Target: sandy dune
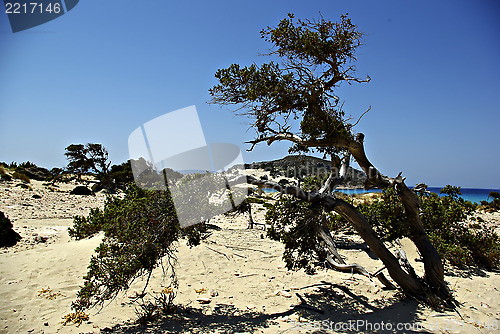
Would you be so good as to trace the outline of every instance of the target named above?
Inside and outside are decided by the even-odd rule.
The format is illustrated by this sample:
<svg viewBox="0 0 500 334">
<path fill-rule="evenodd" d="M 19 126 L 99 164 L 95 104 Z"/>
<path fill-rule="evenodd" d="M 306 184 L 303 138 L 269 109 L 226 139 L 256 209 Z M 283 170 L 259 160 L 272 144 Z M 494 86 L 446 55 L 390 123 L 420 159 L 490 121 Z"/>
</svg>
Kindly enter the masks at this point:
<svg viewBox="0 0 500 334">
<path fill-rule="evenodd" d="M 65 229 L 72 224 L 71 215 L 87 213 L 91 207 L 102 207 L 106 195 L 91 197 L 69 195 L 64 188 L 61 192 L 47 190 L 42 184 L 34 182 L 32 191 L 0 184 L 0 207 L 13 221 L 15 228 L 24 238 L 20 245 L 0 251 L 0 333 L 97 333 L 110 330 L 120 333 L 146 332 L 151 333 L 296 333 L 412 333 L 477 333 L 498 332 L 500 317 L 500 273 L 480 271 L 469 277 L 447 276 L 447 280 L 462 305 L 458 312 L 438 313 L 402 297 L 397 291 L 384 291 L 380 283 L 363 277 L 319 268 L 315 275 L 307 275 L 302 271 L 294 272 L 286 270 L 282 258 L 283 244 L 269 240 L 261 229 L 247 229 L 248 221 L 246 215 L 233 218 L 219 216 L 210 221 L 222 229 L 216 230 L 198 247 L 190 248 L 183 241 L 179 241 L 177 273 L 180 284 L 177 297 L 178 312 L 146 327 L 141 327 L 133 323 L 136 317 L 130 297 L 141 291 L 145 281 L 139 281 L 126 293 L 121 294 L 101 310 L 90 310 L 90 320 L 78 327 L 74 325 L 62 326 L 62 316 L 70 312 L 70 304 L 74 300 L 94 248 L 100 243 L 101 236 L 79 241 L 70 240 Z M 373 254 L 365 252 L 356 239 L 351 239 L 351 246 L 339 250 L 349 261 L 358 263 L 373 271 L 382 266 Z M 162 273 L 160 269 L 154 272 L 148 291 L 152 296 L 169 282 L 162 280 Z M 322 310 L 324 314 L 293 307 L 301 303 L 296 293 L 306 300 L 308 304 Z M 417 256 L 415 249 L 402 242 L 411 260 Z M 264 211 L 254 206 L 255 220 L 262 222 Z M 209 304 L 202 304 L 197 301 L 199 297 L 210 299 Z M 37 200 L 31 196 L 37 192 L 43 197 Z M 496 325 L 493 329 L 479 327 Z"/>
</svg>

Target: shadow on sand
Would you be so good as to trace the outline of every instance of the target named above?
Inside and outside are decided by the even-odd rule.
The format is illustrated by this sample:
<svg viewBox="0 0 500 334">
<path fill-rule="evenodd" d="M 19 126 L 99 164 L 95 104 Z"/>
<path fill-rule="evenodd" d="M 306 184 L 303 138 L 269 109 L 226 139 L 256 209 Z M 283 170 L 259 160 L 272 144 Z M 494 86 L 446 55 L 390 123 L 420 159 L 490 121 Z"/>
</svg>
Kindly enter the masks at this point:
<svg viewBox="0 0 500 334">
<path fill-rule="evenodd" d="M 117 325 L 106 332 L 119 333 L 229 333 L 253 333 L 272 326 L 275 333 L 298 333 L 297 329 L 302 329 L 301 333 L 407 333 L 432 333 L 422 328 L 416 331 L 411 329 L 397 330 L 395 327 L 397 323 L 404 323 L 417 328 L 422 316 L 418 310 L 418 303 L 413 300 L 400 297 L 393 297 L 387 300 L 380 299 L 370 302 L 367 297 L 354 294 L 344 285 L 322 282 L 314 292 L 301 293 L 308 305 L 325 312 L 321 313 L 296 307 L 282 312 L 269 314 L 247 310 L 239 310 L 232 305 L 224 304 L 218 304 L 208 313 L 207 309 L 179 306 L 175 314 L 164 317 L 149 325 L 127 324 Z M 293 315 L 300 315 L 301 322 L 286 323 L 282 318 Z M 343 329 L 335 328 L 336 323 L 349 323 L 349 321 L 359 324 L 355 327 L 346 325 Z M 394 324 L 394 329 L 382 328 L 376 328 L 382 321 L 386 324 L 390 323 Z"/>
</svg>

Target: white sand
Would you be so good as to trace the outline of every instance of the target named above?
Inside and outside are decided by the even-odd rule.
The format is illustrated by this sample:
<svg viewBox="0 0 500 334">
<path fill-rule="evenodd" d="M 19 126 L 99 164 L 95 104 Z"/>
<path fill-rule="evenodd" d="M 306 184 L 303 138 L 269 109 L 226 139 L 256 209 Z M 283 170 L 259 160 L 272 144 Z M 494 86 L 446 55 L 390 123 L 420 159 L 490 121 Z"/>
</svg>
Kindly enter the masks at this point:
<svg viewBox="0 0 500 334">
<path fill-rule="evenodd" d="M 476 333 L 499 332 L 473 326 L 474 321 L 483 326 L 488 320 L 491 324 L 500 322 L 500 273 L 485 272 L 467 278 L 446 276 L 461 305 L 459 311 L 462 317 L 452 312 L 438 313 L 402 297 L 398 292 L 382 290 L 381 284 L 361 276 L 320 269 L 316 275 L 287 271 L 282 260 L 283 245 L 260 236 L 266 233 L 259 229 L 247 230 L 248 221 L 246 216 L 231 218 L 220 216 L 210 221 L 223 229 L 215 232 L 198 247 L 188 248 L 183 240 L 179 244 L 177 273 L 180 285 L 175 303 L 185 310 L 192 308 L 189 314 L 182 310 L 173 317 L 166 317 L 145 328 L 130 323 L 135 319 L 134 306 L 130 304 L 130 296 L 141 291 L 145 281 L 139 281 L 126 293 L 121 294 L 98 313 L 96 309 L 90 312 L 90 321 L 78 326 L 60 324 L 62 316 L 69 313 L 94 248 L 100 243 L 101 236 L 79 241 L 70 240 L 65 229 L 72 224 L 71 216 L 78 213 L 88 213 L 90 207 L 102 207 L 105 195 L 95 197 L 70 195 L 66 192 L 52 192 L 34 180 L 33 192 L 0 183 L 0 210 L 5 212 L 24 239 L 19 245 L 0 251 L 0 333 L 99 333 L 101 329 L 114 327 L 120 333 L 150 332 L 217 333 L 313 333 L 307 326 L 318 325 L 314 321 L 325 320 L 322 327 L 347 325 L 349 320 L 370 322 L 367 326 L 402 323 L 427 328 L 415 332 L 432 333 Z M 373 260 L 365 251 L 354 249 L 340 249 L 341 254 L 347 256 L 349 262 L 357 262 L 372 272 L 381 266 L 381 261 Z M 324 315 L 290 307 L 300 302 L 296 292 L 305 298 L 309 304 L 324 310 Z M 161 270 L 156 270 L 147 290 L 154 295 L 167 281 L 162 281 Z M 47 299 L 38 292 L 49 287 L 55 293 L 61 293 L 54 299 Z M 415 249 L 403 240 L 409 259 L 417 257 Z M 264 211 L 254 207 L 254 220 L 262 222 Z M 199 297 L 210 298 L 210 304 L 203 305 L 196 301 Z M 43 243 L 35 242 L 37 235 L 49 238 Z M 32 199 L 32 193 L 40 193 L 43 199 Z M 361 325 L 360 332 L 374 332 Z M 194 290 L 203 288 L 207 291 L 199 294 Z M 411 332 L 393 330 L 388 332 Z M 330 333 L 347 331 L 326 331 Z"/>
</svg>

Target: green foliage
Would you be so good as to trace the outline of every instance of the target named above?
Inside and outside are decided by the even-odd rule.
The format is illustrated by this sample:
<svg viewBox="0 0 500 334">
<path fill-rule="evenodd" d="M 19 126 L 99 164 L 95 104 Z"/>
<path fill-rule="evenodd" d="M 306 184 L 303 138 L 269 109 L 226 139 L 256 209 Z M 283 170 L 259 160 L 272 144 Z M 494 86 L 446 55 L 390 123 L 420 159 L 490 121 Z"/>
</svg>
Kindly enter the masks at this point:
<svg viewBox="0 0 500 334">
<path fill-rule="evenodd" d="M 38 166 L 36 164 L 29 161 L 24 162 L 20 163 L 18 167 L 23 169 L 30 168 L 38 168 Z"/>
<path fill-rule="evenodd" d="M 62 181 L 63 177 L 63 169 L 55 167 L 50 170 L 50 174 L 48 178 L 47 179 L 48 182 L 52 182 L 54 183 L 60 181 Z"/>
<path fill-rule="evenodd" d="M 460 187 L 445 186 L 441 192 L 445 196 L 440 196 L 434 193 L 423 192 L 419 194 L 422 211 L 421 218 L 429 238 L 442 258 L 446 259 L 450 264 L 461 267 L 473 265 L 478 265 L 491 269 L 500 267 L 500 237 L 479 217 L 476 222 L 470 225 L 465 222 L 468 216 L 476 209 L 476 205 L 459 197 L 460 193 Z M 316 231 L 324 213 L 319 209 L 308 203 L 292 199 L 286 196 L 274 204 L 267 212 L 266 219 L 271 226 L 267 233 L 272 239 L 284 242 L 285 250 L 283 257 L 289 269 L 304 268 L 309 271 L 313 270 L 310 264 L 314 259 L 321 259 L 322 251 L 317 248 Z M 403 237 L 408 237 L 409 230 L 406 225 L 406 215 L 405 210 L 395 190 L 387 187 L 383 192 L 380 198 L 368 203 L 361 204 L 357 208 L 366 218 L 383 240 L 390 242 Z M 349 226 L 348 222 L 339 215 L 329 215 L 328 223 L 331 229 L 335 230 Z"/>
<path fill-rule="evenodd" d="M 109 154 L 102 144 L 91 143 L 87 143 L 85 147 L 85 151 L 88 161 L 89 166 L 90 164 L 91 171 L 97 174 L 107 174 L 111 163 L 109 160 Z"/>
<path fill-rule="evenodd" d="M 326 254 L 321 249 L 317 231 L 319 227 L 318 223 L 322 212 L 321 208 L 316 207 L 309 203 L 293 199 L 289 196 L 283 196 L 266 212 L 266 221 L 271 224 L 271 228 L 266 232 L 271 239 L 283 242 L 285 247 L 283 258 L 288 269 L 293 270 L 304 268 L 307 273 L 314 273 L 313 263 L 317 261 L 323 261 Z"/>
<path fill-rule="evenodd" d="M 422 212 L 421 217 L 422 222 L 431 241 L 442 258 L 448 260 L 450 264 L 458 266 L 480 265 L 490 268 L 498 267 L 500 263 L 500 247 L 499 238 L 487 224 L 476 223 L 473 229 L 463 222 L 477 208 L 474 204 L 459 197 L 460 193 L 460 187 L 445 186 L 440 192 L 446 196 L 439 196 L 434 193 L 420 193 L 420 199 Z M 362 204 L 358 208 L 382 238 L 387 241 L 392 241 L 396 239 L 409 236 L 406 226 L 406 215 L 403 207 L 394 189 L 385 189 L 380 199 L 374 201 L 370 204 Z"/>
<path fill-rule="evenodd" d="M 276 28 L 268 28 L 261 31 L 261 34 L 264 39 L 274 44 L 276 48 L 275 53 L 282 57 L 286 57 L 292 59 L 299 59 L 308 63 L 318 65 L 330 62 L 336 62 L 337 64 L 344 65 L 355 59 L 355 50 L 361 45 L 360 40 L 364 34 L 357 31 L 356 27 L 346 15 L 341 15 L 340 23 L 335 23 L 321 19 L 317 22 L 309 20 L 300 20 L 294 21 L 294 14 L 288 14 L 288 18 L 283 19 Z"/>
<path fill-rule="evenodd" d="M 101 244 L 96 248 L 96 255 L 92 256 L 83 285 L 77 295 L 77 299 L 71 306 L 76 310 L 83 310 L 93 306 L 100 305 L 112 298 L 121 290 L 126 290 L 137 277 L 149 275 L 166 255 L 170 267 L 175 259 L 173 242 L 179 238 L 181 232 L 170 195 L 167 191 L 153 191 L 141 189 L 135 186 L 131 186 L 127 190 L 123 199 L 117 198 L 108 198 L 104 210 L 94 209 L 88 217 L 75 217 L 74 226 L 70 230 L 70 235 L 78 239 L 92 236 L 100 230 L 104 231 L 104 238 Z"/>
<path fill-rule="evenodd" d="M 304 178 L 301 185 L 303 190 L 306 191 L 315 191 L 315 192 L 319 191 L 326 180 L 328 176 L 328 175 L 323 174 L 321 175 L 309 175 Z"/>
<path fill-rule="evenodd" d="M 128 180 L 133 180 L 141 187 L 151 189 L 164 189 L 167 181 L 168 184 L 174 184 L 184 176 L 182 174 L 170 168 L 166 168 L 161 171 L 159 171 L 153 166 L 151 162 L 146 160 L 142 157 L 138 159 L 132 159 L 125 163 L 117 167 L 113 166 L 114 172 L 110 173 L 110 178 L 112 178 L 114 183 L 119 185 L 121 182 L 122 186 Z M 136 175 L 132 174 L 135 170 Z"/>
<path fill-rule="evenodd" d="M 66 150 L 65 155 L 68 160 L 68 171 L 78 174 L 80 177 L 82 173 L 83 174 L 88 172 L 90 168 L 90 165 L 87 159 L 85 146 L 82 144 L 71 144 L 64 149 Z"/>
<path fill-rule="evenodd" d="M 87 143 L 86 145 L 80 144 L 72 144 L 65 148 L 65 155 L 68 160 L 68 170 L 79 175 L 79 177 L 83 174 L 91 172 L 96 174 L 101 177 L 108 174 L 110 164 L 109 159 L 109 154 L 102 144 Z"/>
<path fill-rule="evenodd" d="M 489 269 L 500 266 L 500 241 L 499 237 L 493 230 L 493 228 L 484 223 L 477 223 L 475 228 L 471 228 L 464 222 L 467 216 L 473 212 L 477 207 L 476 205 L 459 197 L 457 191 L 447 191 L 446 187 L 444 188 L 446 196 L 442 197 L 433 194 L 421 195 L 422 209 L 424 213 L 422 220 L 425 227 L 428 232 L 429 237 L 442 257 L 446 258 L 452 265 L 465 266 L 475 264 L 482 265 Z"/>
<path fill-rule="evenodd" d="M 500 195 L 499 193 L 495 191 L 491 191 L 488 198 L 492 198 L 491 202 L 485 201 L 481 201 L 482 208 L 488 212 L 492 212 L 500 210 Z"/>
<path fill-rule="evenodd" d="M 270 61 L 259 66 L 254 64 L 247 67 L 232 63 L 228 68 L 218 70 L 214 75 L 220 82 L 209 90 L 213 103 L 224 105 L 240 105 L 245 107 L 245 115 L 253 119 L 253 125 L 259 139 L 271 138 L 278 133 L 295 134 L 302 140 L 307 141 L 322 140 L 326 142 L 340 139 L 352 139 L 350 118 L 345 115 L 338 98 L 333 91 L 342 82 L 366 82 L 370 79 L 362 80 L 354 77 L 355 67 L 350 64 L 356 60 L 355 53 L 361 42 L 363 35 L 346 15 L 342 15 L 338 24 L 321 18 L 317 21 L 305 20 L 295 20 L 293 15 L 289 14 L 287 18 L 282 19 L 277 27 L 269 27 L 261 31 L 261 37 L 272 45 L 269 55 L 276 55 L 281 59 L 281 63 Z M 332 145 L 316 145 L 315 150 L 327 154 L 338 154 L 341 150 Z M 298 143 L 290 148 L 290 152 L 307 152 L 311 149 Z M 292 122 L 300 119 L 300 128 L 296 129 Z"/>
<path fill-rule="evenodd" d="M 0 181 L 11 181 L 12 179 L 12 177 L 8 174 L 6 172 L 4 173 L 0 173 Z"/>
<path fill-rule="evenodd" d="M 50 177 L 50 171 L 42 167 L 39 167 L 35 164 L 29 161 L 20 164 L 15 168 L 16 172 L 26 175 L 28 178 L 32 180 L 45 181 Z"/>
<path fill-rule="evenodd" d="M 0 211 L 0 247 L 4 247 L 7 246 L 7 247 L 15 245 L 21 238 L 19 234 L 13 230 L 13 226 L 11 222 L 8 217 L 6 217 L 4 213 Z"/>
<path fill-rule="evenodd" d="M 130 183 L 134 182 L 134 177 L 131 165 L 130 160 L 118 165 L 112 165 L 108 173 L 102 173 L 97 175 L 97 177 L 101 182 L 93 186 L 93 191 L 98 191 L 107 187 L 113 190 L 118 189 L 124 190 L 128 187 Z"/>
<path fill-rule="evenodd" d="M 28 176 L 21 172 L 20 172 L 17 171 L 12 174 L 12 177 L 20 180 L 26 183 L 30 183 L 30 178 Z"/>
<path fill-rule="evenodd" d="M 111 179 L 114 186 L 119 189 L 125 190 L 126 186 L 134 180 L 131 165 L 129 160 L 119 165 L 115 165 L 111 166 L 111 169 L 109 174 L 109 178 Z"/>
<path fill-rule="evenodd" d="M 175 188 L 171 188 L 172 195 L 176 203 L 176 210 L 183 223 L 188 224 L 195 224 L 201 221 L 204 221 L 219 214 L 235 209 L 237 205 L 243 201 L 247 191 L 246 189 L 234 187 L 229 191 L 229 185 L 223 175 L 210 173 L 202 173 L 188 174 L 178 181 Z M 184 189 L 190 189 L 186 192 Z"/>
<path fill-rule="evenodd" d="M 117 198 L 109 197 L 106 200 L 104 212 L 98 208 L 95 208 L 90 210 L 89 216 L 86 217 L 82 216 L 75 216 L 73 222 L 73 226 L 68 228 L 68 232 L 69 236 L 78 240 L 94 236 L 97 233 L 106 229 L 106 222 L 110 222 L 109 215 L 112 215 L 121 204 L 121 200 Z M 107 214 L 105 217 L 105 213 Z"/>
<path fill-rule="evenodd" d="M 454 199 L 458 199 L 461 194 L 461 187 L 456 186 L 446 185 L 445 187 L 440 190 L 440 194 L 443 194 L 448 196 Z"/>
<path fill-rule="evenodd" d="M 102 306 L 105 301 L 113 298 L 119 291 L 126 290 L 136 278 L 147 276 L 161 263 L 165 272 L 170 270 L 171 286 L 175 287 L 177 283 L 173 266 L 175 262 L 175 248 L 173 244 L 182 236 L 186 236 L 189 246 L 198 245 L 207 227 L 203 224 L 198 224 L 184 229 L 180 228 L 176 213 L 169 191 L 149 190 L 142 189 L 132 183 L 126 188 L 124 198 L 114 197 L 108 197 L 103 210 L 97 209 L 92 209 L 88 217 L 76 216 L 72 227 L 68 228 L 70 236 L 78 240 L 92 236 L 101 231 L 105 234 L 101 244 L 96 249 L 96 255 L 92 256 L 83 285 L 77 295 L 77 300 L 71 305 L 74 310 L 83 310 L 95 306 Z M 170 305 L 175 294 L 172 293 L 155 301 L 163 301 L 163 306 Z"/>
</svg>

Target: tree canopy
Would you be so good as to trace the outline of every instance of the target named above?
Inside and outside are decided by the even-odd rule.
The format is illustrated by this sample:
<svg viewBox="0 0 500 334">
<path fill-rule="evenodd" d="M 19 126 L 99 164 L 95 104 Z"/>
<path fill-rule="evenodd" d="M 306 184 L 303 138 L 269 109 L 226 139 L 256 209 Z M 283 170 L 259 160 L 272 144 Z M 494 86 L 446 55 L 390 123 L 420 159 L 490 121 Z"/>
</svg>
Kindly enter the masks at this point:
<svg viewBox="0 0 500 334">
<path fill-rule="evenodd" d="M 100 175 L 107 174 L 111 163 L 109 160 L 109 154 L 105 147 L 101 144 L 91 143 L 87 143 L 86 145 L 80 144 L 71 144 L 65 148 L 65 155 L 68 160 L 68 170 L 79 175 L 91 172 Z"/>
<path fill-rule="evenodd" d="M 314 191 L 292 186 L 282 186 L 269 181 L 248 177 L 248 183 L 276 189 L 302 200 L 321 206 L 326 212 L 335 211 L 349 222 L 382 261 L 393 279 L 406 293 L 415 297 L 430 300 L 437 296 L 443 300 L 449 299 L 450 293 L 444 281 L 444 271 L 441 258 L 427 236 L 420 216 L 421 208 L 417 193 L 406 186 L 402 176 L 390 177 L 383 174 L 369 161 L 364 148 L 364 134 L 354 132 L 356 122 L 344 112 L 342 102 L 336 91 L 341 84 L 369 82 L 371 77 L 361 79 L 355 76 L 356 51 L 362 44 L 363 34 L 346 14 L 341 16 L 338 22 L 332 22 L 321 17 L 316 20 L 299 20 L 290 14 L 275 27 L 268 27 L 261 31 L 261 37 L 272 45 L 267 55 L 273 60 L 261 65 L 244 66 L 233 64 L 214 73 L 219 82 L 209 90 L 213 103 L 235 107 L 234 111 L 249 118 L 256 133 L 249 150 L 259 143 L 265 142 L 269 145 L 276 141 L 291 141 L 290 152 L 307 152 L 316 151 L 330 157 L 332 162 L 331 174 L 319 190 Z M 351 156 L 367 175 L 365 188 L 394 188 L 405 212 L 405 229 L 423 257 L 425 274 L 423 278 L 417 276 L 409 264 L 388 250 L 367 219 L 355 206 L 336 196 L 331 192 L 345 175 Z M 321 233 L 322 241 L 328 245 L 333 243 L 329 234 Z M 341 267 L 333 262 L 333 266 Z"/>
<path fill-rule="evenodd" d="M 257 133 L 256 139 L 251 143 L 266 142 L 270 144 L 276 140 L 289 140 L 295 144 L 290 150 L 300 152 L 307 152 L 314 148 L 320 152 L 332 154 L 339 152 L 339 146 L 346 146 L 349 141 L 353 139 L 352 124 L 344 112 L 340 98 L 336 95 L 335 90 L 342 82 L 369 82 L 371 78 L 361 79 L 355 77 L 356 50 L 361 44 L 362 34 L 347 15 L 342 15 L 338 24 L 321 18 L 317 21 L 305 20 L 295 20 L 294 15 L 290 14 L 274 28 L 269 27 L 261 31 L 261 37 L 273 45 L 268 56 L 279 56 L 280 62 L 271 61 L 260 66 L 254 64 L 247 67 L 234 64 L 225 69 L 219 69 L 215 76 L 220 82 L 210 90 L 212 102 L 224 105 L 238 105 L 253 120 L 252 124 Z M 293 124 L 300 119 L 300 124 L 298 130 Z"/>
</svg>

